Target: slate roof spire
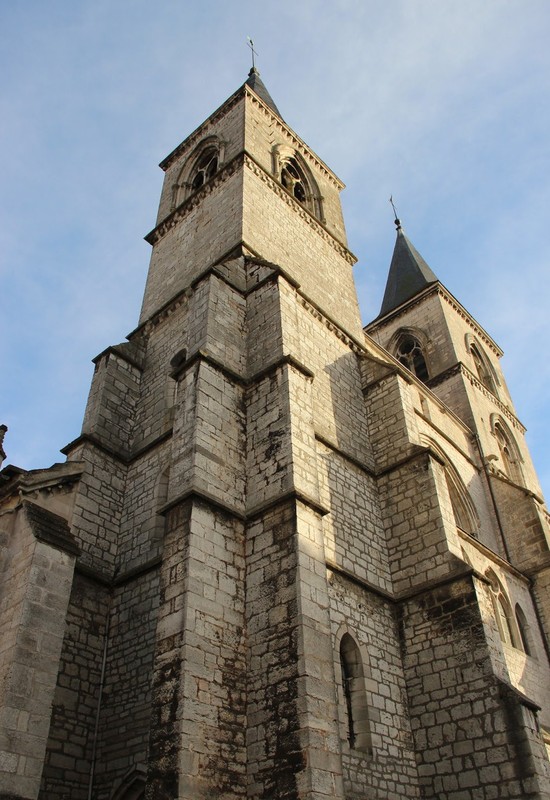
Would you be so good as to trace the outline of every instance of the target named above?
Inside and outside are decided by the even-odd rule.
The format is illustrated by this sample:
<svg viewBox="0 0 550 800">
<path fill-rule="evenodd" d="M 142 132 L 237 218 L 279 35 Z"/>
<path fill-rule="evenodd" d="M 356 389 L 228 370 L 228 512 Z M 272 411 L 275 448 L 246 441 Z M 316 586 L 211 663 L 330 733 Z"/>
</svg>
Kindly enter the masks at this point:
<svg viewBox="0 0 550 800">
<path fill-rule="evenodd" d="M 397 230 L 397 236 L 390 267 L 383 300 L 379 316 L 383 316 L 417 294 L 429 285 L 439 280 L 406 236 L 402 228 L 400 220 L 396 217 L 395 222 Z"/>
<path fill-rule="evenodd" d="M 246 83 L 263 101 L 267 105 L 282 119 L 280 112 L 260 77 L 260 73 L 254 65 L 250 70 Z"/>
</svg>

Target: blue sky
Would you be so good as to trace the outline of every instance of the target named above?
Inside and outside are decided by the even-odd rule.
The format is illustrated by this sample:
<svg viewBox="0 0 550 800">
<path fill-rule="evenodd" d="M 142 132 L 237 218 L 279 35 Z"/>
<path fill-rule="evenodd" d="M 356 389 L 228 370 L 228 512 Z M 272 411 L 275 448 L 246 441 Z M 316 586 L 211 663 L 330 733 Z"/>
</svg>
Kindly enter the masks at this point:
<svg viewBox="0 0 550 800">
<path fill-rule="evenodd" d="M 35 469 L 63 459 L 58 450 L 79 434 L 92 369 L 91 358 L 136 327 L 150 252 L 142 237 L 154 226 L 162 174 L 156 165 L 247 78 L 250 56 L 245 37 L 254 38 L 261 75 L 285 119 L 347 184 L 343 200 L 350 247 L 360 260 L 355 273 L 365 323 L 378 313 L 395 238 L 389 198 L 392 193 L 407 234 L 441 280 L 506 351 L 503 366 L 547 496 L 550 492 L 550 422 L 548 418 L 550 259 L 548 216 L 550 193 L 550 4 L 545 0 L 333 0 L 204 2 L 125 0 L 30 0 L 3 5 L 0 15 L 3 43 L 0 61 L 3 87 L 0 102 L 1 213 L 0 246 L 2 369 L 0 420 L 10 426 L 5 443 L 9 463 Z"/>
</svg>

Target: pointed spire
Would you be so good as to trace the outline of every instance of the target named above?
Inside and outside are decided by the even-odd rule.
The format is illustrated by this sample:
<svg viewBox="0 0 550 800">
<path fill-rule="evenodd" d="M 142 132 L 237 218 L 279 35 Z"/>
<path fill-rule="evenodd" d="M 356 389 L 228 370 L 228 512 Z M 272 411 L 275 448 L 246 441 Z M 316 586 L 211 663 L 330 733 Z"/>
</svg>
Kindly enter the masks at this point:
<svg viewBox="0 0 550 800">
<path fill-rule="evenodd" d="M 267 104 L 282 120 L 282 116 L 260 77 L 260 73 L 254 65 L 250 70 L 248 78 L 245 83 L 258 95 L 263 102 Z"/>
<path fill-rule="evenodd" d="M 426 262 L 405 235 L 400 222 L 396 215 L 395 223 L 397 230 L 397 236 L 390 267 L 380 314 L 382 316 L 396 308 L 407 300 L 413 297 L 429 285 L 439 281 Z"/>
</svg>

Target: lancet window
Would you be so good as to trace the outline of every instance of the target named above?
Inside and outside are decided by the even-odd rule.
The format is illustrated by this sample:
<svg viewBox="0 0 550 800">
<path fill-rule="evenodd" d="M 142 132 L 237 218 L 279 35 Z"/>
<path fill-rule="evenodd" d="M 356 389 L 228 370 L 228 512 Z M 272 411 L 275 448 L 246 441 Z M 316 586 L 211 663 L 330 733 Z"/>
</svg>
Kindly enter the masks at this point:
<svg viewBox="0 0 550 800">
<path fill-rule="evenodd" d="M 474 364 L 476 374 L 479 380 L 485 388 L 495 395 L 497 394 L 495 377 L 494 376 L 489 362 L 485 354 L 481 348 L 477 343 L 472 343 L 469 348 Z"/>
<path fill-rule="evenodd" d="M 523 649 L 527 655 L 533 656 L 534 652 L 530 628 L 526 617 L 520 605 L 516 603 L 515 610 L 515 615 Z"/>
<path fill-rule="evenodd" d="M 520 459 L 518 451 L 514 441 L 506 426 L 498 420 L 494 422 L 493 431 L 497 441 L 499 450 L 502 469 L 508 478 L 514 482 L 520 484 L 522 483 L 522 474 L 520 466 Z"/>
<path fill-rule="evenodd" d="M 514 620 L 511 606 L 500 582 L 493 571 L 489 570 L 486 575 L 490 585 L 493 610 L 501 640 L 505 643 L 519 649 L 523 649 L 517 628 Z"/>
<path fill-rule="evenodd" d="M 461 481 L 447 469 L 446 476 L 448 490 L 456 526 L 477 539 L 480 525 L 478 516 L 474 505 L 467 490 Z"/>
<path fill-rule="evenodd" d="M 348 730 L 348 740 L 350 748 L 365 752 L 371 752 L 371 737 L 367 697 L 365 688 L 363 664 L 359 648 L 354 639 L 346 632 L 342 637 L 340 645 L 340 658 L 344 695 L 346 703 Z"/>
</svg>

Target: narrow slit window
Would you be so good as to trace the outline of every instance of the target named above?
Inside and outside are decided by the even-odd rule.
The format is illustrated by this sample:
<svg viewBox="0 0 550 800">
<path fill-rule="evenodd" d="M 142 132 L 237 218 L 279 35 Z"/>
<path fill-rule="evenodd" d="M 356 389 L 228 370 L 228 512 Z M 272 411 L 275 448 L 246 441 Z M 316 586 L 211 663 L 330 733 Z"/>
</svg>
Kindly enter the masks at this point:
<svg viewBox="0 0 550 800">
<path fill-rule="evenodd" d="M 344 695 L 346 704 L 348 735 L 349 748 L 367 753 L 371 751 L 371 737 L 368 706 L 364 680 L 363 664 L 358 646 L 350 635 L 346 633 L 342 638 L 340 646 L 340 657 Z"/>
</svg>

